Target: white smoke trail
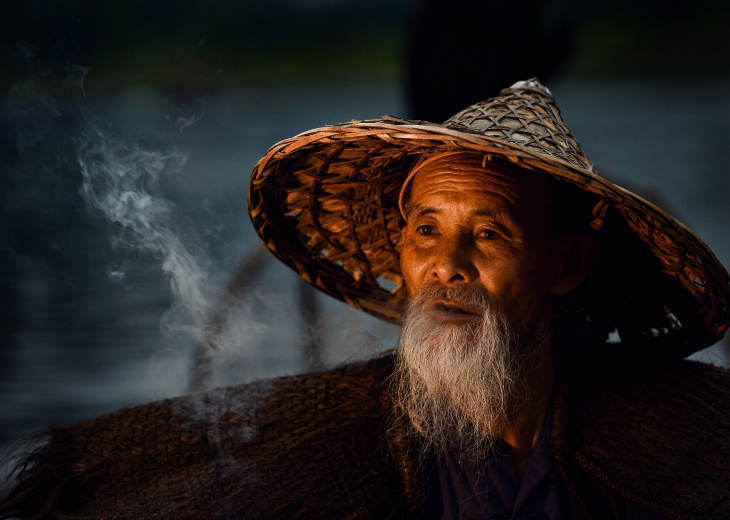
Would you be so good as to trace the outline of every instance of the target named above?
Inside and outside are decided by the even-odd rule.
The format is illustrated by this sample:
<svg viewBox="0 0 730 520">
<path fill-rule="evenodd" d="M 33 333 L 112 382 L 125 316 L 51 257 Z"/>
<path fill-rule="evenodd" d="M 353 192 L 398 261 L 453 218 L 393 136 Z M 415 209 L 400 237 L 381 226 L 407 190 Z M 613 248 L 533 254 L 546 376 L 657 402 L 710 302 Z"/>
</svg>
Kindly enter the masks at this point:
<svg viewBox="0 0 730 520">
<path fill-rule="evenodd" d="M 81 143 L 78 159 L 83 179 L 82 192 L 86 200 L 116 226 L 113 245 L 143 250 L 152 254 L 159 260 L 163 271 L 169 277 L 172 291 L 178 306 L 175 312 L 184 311 L 186 324 L 176 323 L 175 328 L 186 330 L 197 338 L 205 321 L 208 307 L 207 285 L 207 274 L 201 261 L 190 252 L 181 239 L 173 217 L 174 205 L 160 194 L 160 180 L 162 175 L 177 172 L 185 163 L 185 156 L 176 150 L 167 151 L 156 148 L 147 148 L 139 142 L 132 142 L 110 136 L 98 131 Z M 123 277 L 123 272 L 112 273 L 117 278 Z"/>
<path fill-rule="evenodd" d="M 250 262 L 241 262 L 248 276 L 256 277 L 242 294 L 240 287 L 220 287 L 218 265 L 199 249 L 201 240 L 190 226 L 186 226 L 178 209 L 162 192 L 161 182 L 180 171 L 187 161 L 183 154 L 156 141 L 149 143 L 109 135 L 96 128 L 93 133 L 88 133 L 79 146 L 77 159 L 82 177 L 82 195 L 91 207 L 100 211 L 113 226 L 112 244 L 117 248 L 132 249 L 154 256 L 169 279 L 173 304 L 163 317 L 161 327 L 168 333 L 182 333 L 195 342 L 196 350 L 191 361 L 195 366 L 191 375 L 193 382 L 199 372 L 205 375 L 199 384 L 192 384 L 189 389 L 194 390 L 296 370 L 297 358 L 291 351 L 301 343 L 302 319 L 294 299 L 288 294 L 279 294 L 276 289 L 256 290 L 259 274 L 253 276 Z M 119 281 L 124 279 L 125 270 L 119 269 L 109 273 L 112 278 Z M 273 331 L 267 324 L 274 321 L 288 324 Z"/>
</svg>

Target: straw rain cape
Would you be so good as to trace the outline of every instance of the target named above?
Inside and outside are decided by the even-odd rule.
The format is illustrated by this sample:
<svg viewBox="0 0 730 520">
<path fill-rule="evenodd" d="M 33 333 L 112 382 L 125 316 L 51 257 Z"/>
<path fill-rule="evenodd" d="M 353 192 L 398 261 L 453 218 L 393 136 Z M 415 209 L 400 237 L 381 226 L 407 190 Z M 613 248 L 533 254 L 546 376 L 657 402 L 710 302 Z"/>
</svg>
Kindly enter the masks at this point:
<svg viewBox="0 0 730 520">
<path fill-rule="evenodd" d="M 416 439 L 406 438 L 388 394 L 388 378 L 392 371 L 392 354 L 371 361 L 347 365 L 331 371 L 281 378 L 136 407 L 50 431 L 48 443 L 30 460 L 35 468 L 0 507 L 0 518 L 53 518 L 93 520 L 279 518 L 420 518 L 424 507 L 423 478 L 414 455 Z M 669 519 L 730 518 L 730 497 L 727 484 L 730 473 L 730 381 L 725 370 L 697 363 L 677 362 L 662 370 L 650 373 L 599 375 L 589 387 L 578 388 L 565 382 L 556 395 L 551 445 L 560 473 L 588 518 L 603 518 L 605 509 L 595 488 L 596 482 L 631 502 Z M 685 425 L 697 427 L 690 435 Z"/>
</svg>

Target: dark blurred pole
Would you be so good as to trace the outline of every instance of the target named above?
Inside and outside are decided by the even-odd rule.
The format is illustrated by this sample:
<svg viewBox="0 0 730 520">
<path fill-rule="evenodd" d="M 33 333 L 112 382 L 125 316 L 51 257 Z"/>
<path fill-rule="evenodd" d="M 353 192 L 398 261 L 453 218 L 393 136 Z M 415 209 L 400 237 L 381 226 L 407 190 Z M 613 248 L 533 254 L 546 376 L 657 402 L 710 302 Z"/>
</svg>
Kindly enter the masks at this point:
<svg viewBox="0 0 730 520">
<path fill-rule="evenodd" d="M 419 0 L 416 4 L 407 28 L 406 75 L 410 117 L 433 122 L 442 122 L 466 106 L 497 95 L 500 90 L 520 80 L 537 77 L 546 82 L 569 57 L 574 15 L 563 3 L 546 0 L 529 0 L 518 2 L 499 0 Z"/>
<path fill-rule="evenodd" d="M 266 265 L 271 256 L 268 250 L 263 244 L 259 244 L 253 252 L 242 260 L 234 271 L 222 295 L 212 311 L 202 339 L 196 345 L 188 390 L 192 392 L 202 391 L 208 387 L 212 373 L 212 359 L 219 348 L 220 337 L 226 329 L 229 320 L 241 295 L 246 291 L 249 285 Z"/>
<path fill-rule="evenodd" d="M 316 370 L 323 367 L 321 346 L 317 336 L 316 329 L 319 318 L 319 308 L 315 291 L 310 285 L 303 283 L 299 283 L 299 306 L 301 310 L 303 321 L 304 356 L 307 370 Z"/>
</svg>

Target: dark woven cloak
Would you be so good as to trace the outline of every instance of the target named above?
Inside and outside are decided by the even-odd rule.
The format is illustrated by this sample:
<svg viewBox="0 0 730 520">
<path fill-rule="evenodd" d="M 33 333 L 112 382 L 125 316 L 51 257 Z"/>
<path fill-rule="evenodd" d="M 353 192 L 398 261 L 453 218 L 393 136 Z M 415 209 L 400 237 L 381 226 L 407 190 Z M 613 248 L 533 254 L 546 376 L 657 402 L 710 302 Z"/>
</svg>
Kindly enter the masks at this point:
<svg viewBox="0 0 730 520">
<path fill-rule="evenodd" d="M 346 365 L 334 370 L 257 382 L 125 409 L 113 414 L 50 430 L 45 444 L 28 458 L 18 484 L 0 504 L 0 518 L 116 519 L 299 518 L 419 518 L 423 501 L 412 441 L 405 440 L 389 398 L 388 383 L 394 357 L 388 355 L 371 361 Z M 563 478 L 590 518 L 602 518 L 604 512 L 594 486 L 597 481 L 628 500 L 667 518 L 730 518 L 730 375 L 724 370 L 697 363 L 681 362 L 657 371 L 627 375 L 609 374 L 591 379 L 591 385 L 563 384 L 556 396 L 552 445 Z"/>
</svg>

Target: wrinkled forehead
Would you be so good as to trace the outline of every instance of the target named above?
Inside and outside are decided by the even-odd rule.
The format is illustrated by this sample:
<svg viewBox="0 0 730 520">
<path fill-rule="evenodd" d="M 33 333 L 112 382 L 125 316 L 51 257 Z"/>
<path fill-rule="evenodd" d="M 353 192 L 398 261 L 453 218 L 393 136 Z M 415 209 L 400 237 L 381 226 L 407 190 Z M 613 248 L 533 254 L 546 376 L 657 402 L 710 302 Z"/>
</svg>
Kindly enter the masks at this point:
<svg viewBox="0 0 730 520">
<path fill-rule="evenodd" d="M 527 171 L 500 158 L 490 157 L 484 154 L 464 152 L 449 152 L 418 161 L 410 171 L 400 192 L 399 205 L 402 214 L 405 219 L 414 200 L 425 193 L 436 190 L 442 184 L 451 186 L 452 190 L 457 190 L 466 197 L 480 191 L 490 192 L 498 195 L 518 210 L 523 209 L 532 213 L 547 210 L 547 204 L 549 188 L 549 176 L 543 172 Z"/>
</svg>

